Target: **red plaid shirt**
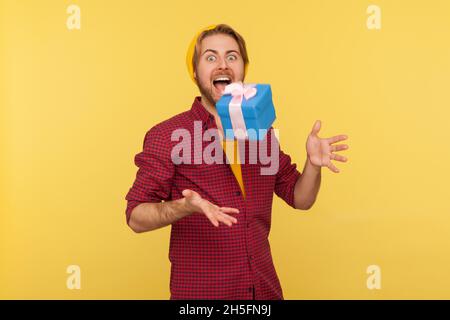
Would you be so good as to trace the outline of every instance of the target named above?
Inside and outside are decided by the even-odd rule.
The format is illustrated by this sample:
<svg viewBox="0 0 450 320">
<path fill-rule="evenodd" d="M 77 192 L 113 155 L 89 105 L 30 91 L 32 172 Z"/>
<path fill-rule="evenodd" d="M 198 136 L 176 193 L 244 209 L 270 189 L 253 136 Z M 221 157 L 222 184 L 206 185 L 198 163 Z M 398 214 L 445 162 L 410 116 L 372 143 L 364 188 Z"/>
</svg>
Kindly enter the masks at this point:
<svg viewBox="0 0 450 320">
<path fill-rule="evenodd" d="M 288 204 L 294 208 L 294 186 L 300 174 L 288 155 L 279 150 L 279 168 L 277 173 L 272 175 L 261 175 L 260 169 L 270 165 L 262 165 L 259 160 L 253 165 L 247 160 L 241 166 L 246 195 L 244 199 L 239 185 L 229 165 L 224 160 L 223 164 L 173 164 L 171 157 L 171 149 L 180 141 L 171 141 L 172 131 L 181 128 L 187 129 L 194 140 L 194 121 L 202 121 L 202 134 L 206 129 L 217 128 L 214 117 L 201 104 L 200 97 L 196 97 L 191 109 L 158 124 L 148 131 L 144 140 L 143 151 L 135 155 L 135 163 L 139 168 L 133 185 L 126 197 L 128 203 L 126 211 L 127 223 L 133 210 L 139 203 L 168 201 L 182 198 L 182 190 L 189 189 L 196 191 L 204 198 L 217 205 L 238 208 L 240 212 L 234 215 L 239 222 L 231 227 L 221 224 L 217 228 L 200 212 L 183 218 L 172 224 L 169 253 L 171 264 L 171 274 L 170 283 L 171 299 L 232 299 L 239 300 L 262 299 L 283 299 L 283 293 L 273 263 L 268 239 L 271 223 L 272 204 L 274 192 Z M 271 128 L 267 134 L 269 155 L 271 138 L 275 137 Z M 248 160 L 249 145 L 246 141 L 245 148 Z M 203 150 L 211 142 L 203 141 Z"/>
</svg>

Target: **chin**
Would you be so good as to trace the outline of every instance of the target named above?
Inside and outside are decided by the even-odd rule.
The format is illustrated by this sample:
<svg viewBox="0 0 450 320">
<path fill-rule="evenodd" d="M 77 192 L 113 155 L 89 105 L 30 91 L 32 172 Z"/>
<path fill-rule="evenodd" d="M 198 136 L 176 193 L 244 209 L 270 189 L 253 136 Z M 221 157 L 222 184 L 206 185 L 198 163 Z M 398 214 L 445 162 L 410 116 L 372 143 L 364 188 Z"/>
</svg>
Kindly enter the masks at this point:
<svg viewBox="0 0 450 320">
<path fill-rule="evenodd" d="M 214 97 L 216 101 L 220 100 L 220 98 L 221 98 L 223 94 L 222 92 L 218 92 L 217 90 L 214 90 L 213 94 L 213 98 Z"/>
<path fill-rule="evenodd" d="M 213 92 L 211 92 L 211 96 L 213 99 L 214 103 L 218 103 L 216 102 L 219 101 L 222 96 L 222 94 L 218 93 L 213 88 Z"/>
</svg>

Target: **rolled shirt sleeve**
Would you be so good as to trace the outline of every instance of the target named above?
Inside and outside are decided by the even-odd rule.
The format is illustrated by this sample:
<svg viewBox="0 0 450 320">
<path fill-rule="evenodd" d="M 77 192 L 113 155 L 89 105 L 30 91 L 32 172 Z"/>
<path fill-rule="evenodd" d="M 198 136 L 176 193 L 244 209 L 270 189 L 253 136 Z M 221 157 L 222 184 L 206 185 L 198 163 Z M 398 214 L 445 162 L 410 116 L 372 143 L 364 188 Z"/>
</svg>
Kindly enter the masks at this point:
<svg viewBox="0 0 450 320">
<path fill-rule="evenodd" d="M 171 160 L 170 153 L 170 145 L 164 137 L 163 132 L 159 131 L 157 125 L 148 131 L 145 136 L 143 146 L 143 150 L 135 156 L 134 161 L 138 169 L 135 180 L 125 198 L 127 200 L 126 217 L 127 224 L 129 222 L 132 210 L 141 203 L 155 203 L 171 199 L 171 191 L 173 179 L 175 172 L 175 166 Z"/>
<path fill-rule="evenodd" d="M 281 198 L 291 207 L 295 208 L 294 199 L 294 195 L 295 185 L 297 181 L 301 174 L 297 169 L 297 165 L 291 162 L 291 157 L 287 154 L 283 152 L 280 147 L 279 152 L 279 169 L 276 176 L 275 188 L 275 192 L 277 196 Z"/>
</svg>

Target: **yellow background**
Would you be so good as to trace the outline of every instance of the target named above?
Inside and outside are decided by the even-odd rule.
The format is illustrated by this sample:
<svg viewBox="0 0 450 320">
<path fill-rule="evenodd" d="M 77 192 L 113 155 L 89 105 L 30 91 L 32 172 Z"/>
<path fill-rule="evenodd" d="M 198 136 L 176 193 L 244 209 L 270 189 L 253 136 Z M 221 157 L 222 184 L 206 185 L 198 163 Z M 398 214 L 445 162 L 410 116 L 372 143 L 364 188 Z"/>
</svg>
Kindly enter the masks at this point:
<svg viewBox="0 0 450 320">
<path fill-rule="evenodd" d="M 349 135 L 348 164 L 336 163 L 341 170 L 339 175 L 323 168 L 322 185 L 317 202 L 309 212 L 295 211 L 275 196 L 270 240 L 275 264 L 286 299 L 333 299 L 450 298 L 450 243 L 449 160 L 450 2 L 445 0 L 387 1 L 344 0 L 340 1 L 194 1 L 107 1 L 8 0 L 0 2 L 1 203 L 0 230 L 0 298 L 80 299 L 105 298 L 169 299 L 169 227 L 144 234 L 134 234 L 125 224 L 125 196 L 135 177 L 134 155 L 141 150 L 145 132 L 155 124 L 190 107 L 197 90 L 188 76 L 185 65 L 185 52 L 192 37 L 202 26 L 224 22 L 236 28 L 246 38 L 251 62 L 247 82 L 271 83 L 278 117 L 274 126 L 279 128 L 282 147 L 302 169 L 306 158 L 305 141 L 316 119 L 322 120 L 321 137 L 344 133 Z M 382 12 L 382 30 L 368 30 L 366 9 L 371 4 L 380 5 Z M 68 31 L 66 8 L 73 3 L 81 7 L 81 30 Z M 73 264 L 81 267 L 81 290 L 68 290 L 66 267 Z M 368 290 L 366 268 L 373 264 L 381 267 L 381 290 Z"/>
</svg>

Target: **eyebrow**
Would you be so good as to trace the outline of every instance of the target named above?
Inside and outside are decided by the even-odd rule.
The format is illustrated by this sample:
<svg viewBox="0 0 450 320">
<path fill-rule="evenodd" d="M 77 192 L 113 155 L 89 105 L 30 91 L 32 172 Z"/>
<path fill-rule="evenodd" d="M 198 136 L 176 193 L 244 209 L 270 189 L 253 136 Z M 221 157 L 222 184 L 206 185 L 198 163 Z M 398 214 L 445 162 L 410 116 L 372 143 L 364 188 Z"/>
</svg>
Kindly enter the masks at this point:
<svg viewBox="0 0 450 320">
<path fill-rule="evenodd" d="M 207 49 L 202 53 L 201 57 L 202 56 L 207 52 L 209 51 L 210 52 L 214 52 L 212 53 L 218 54 L 218 51 L 216 50 L 211 49 Z M 234 50 L 228 50 L 227 49 L 226 54 L 233 52 L 234 52 L 240 55 L 240 53 L 238 51 Z"/>
</svg>

